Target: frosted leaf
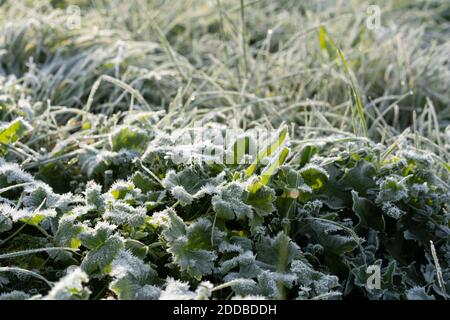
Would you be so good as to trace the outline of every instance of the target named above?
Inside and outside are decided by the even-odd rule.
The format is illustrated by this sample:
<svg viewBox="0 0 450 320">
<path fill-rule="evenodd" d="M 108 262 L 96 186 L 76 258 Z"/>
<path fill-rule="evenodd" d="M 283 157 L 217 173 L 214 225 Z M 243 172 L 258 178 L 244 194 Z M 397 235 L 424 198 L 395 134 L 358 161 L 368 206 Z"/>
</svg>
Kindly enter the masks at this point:
<svg viewBox="0 0 450 320">
<path fill-rule="evenodd" d="M 113 152 L 106 150 L 98 150 L 90 147 L 86 147 L 79 155 L 79 159 L 82 171 L 86 174 L 88 178 L 93 177 L 97 175 L 102 175 L 111 166 L 117 166 L 123 168 L 128 166 L 138 157 L 137 153 L 129 150 L 124 149 L 118 152 Z"/>
<path fill-rule="evenodd" d="M 28 294 L 22 291 L 16 291 L 16 290 L 14 291 L 3 293 L 0 294 L 0 301 L 3 300 L 26 300 L 30 298 L 31 296 Z"/>
<path fill-rule="evenodd" d="M 83 153 L 79 155 L 82 172 L 85 172 L 88 177 L 92 177 L 95 173 L 100 172 L 106 170 L 108 166 L 107 164 L 111 162 L 112 158 L 117 154 L 110 151 L 105 150 L 101 151 L 90 149 L 85 149 Z"/>
<path fill-rule="evenodd" d="M 12 221 L 9 216 L 6 215 L 3 208 L 7 206 L 12 209 L 12 208 L 7 205 L 3 204 L 0 204 L 0 233 L 5 232 L 11 230 L 13 225 Z"/>
<path fill-rule="evenodd" d="M 149 223 L 156 228 L 160 227 L 165 226 L 167 227 L 169 223 L 169 218 L 167 212 L 167 208 L 166 210 L 155 212 L 152 215 L 149 220 Z"/>
<path fill-rule="evenodd" d="M 3 203 L 14 206 L 15 204 L 15 202 L 11 200 L 4 197 L 0 196 L 0 203 Z"/>
<path fill-rule="evenodd" d="M 275 273 L 266 270 L 266 271 L 262 272 L 258 277 L 258 281 L 259 293 L 260 294 L 267 297 L 271 299 L 276 299 L 280 298 L 280 294 L 279 289 L 277 285 L 275 274 Z"/>
<path fill-rule="evenodd" d="M 257 282 L 251 279 L 249 279 L 237 278 L 226 282 L 226 285 L 229 285 L 237 296 L 243 296 L 259 294 L 260 290 L 258 286 Z"/>
<path fill-rule="evenodd" d="M 219 246 L 219 251 L 224 253 L 227 252 L 233 252 L 242 253 L 244 252 L 244 248 L 240 245 L 226 242 L 222 242 Z"/>
<path fill-rule="evenodd" d="M 252 278 L 258 275 L 262 271 L 261 268 L 256 265 L 256 259 L 252 251 L 246 251 L 246 252 L 230 259 L 224 261 L 219 268 L 219 272 L 225 275 L 224 280 L 228 281 L 232 280 L 236 278 Z M 231 273 L 229 272 L 237 268 L 237 272 Z"/>
<path fill-rule="evenodd" d="M 166 281 L 166 285 L 159 298 L 161 300 L 194 300 L 197 295 L 195 292 L 191 291 L 187 282 L 183 282 L 176 280 L 172 278 L 168 278 Z"/>
<path fill-rule="evenodd" d="M 53 207 L 58 209 L 65 213 L 69 211 L 73 203 L 81 202 L 79 198 L 75 197 L 72 193 L 66 193 L 59 196 L 55 203 L 50 203 L 46 204 L 50 207 Z"/>
<path fill-rule="evenodd" d="M 133 207 L 123 202 L 114 202 L 111 207 L 108 208 L 103 215 L 104 219 L 109 221 L 118 226 L 125 225 L 129 225 L 134 228 L 143 225 L 147 216 L 146 215 L 146 209 L 142 207 L 133 208 Z"/>
<path fill-rule="evenodd" d="M 436 300 L 434 296 L 427 293 L 424 287 L 420 287 L 416 286 L 408 290 L 407 295 L 407 299 L 410 300 Z"/>
<path fill-rule="evenodd" d="M 167 251 L 171 253 L 173 258 L 174 263 L 178 265 L 182 271 L 186 271 L 192 276 L 197 279 L 201 279 L 201 276 L 211 274 L 214 269 L 214 262 L 217 258 L 217 255 L 213 252 L 205 249 L 195 248 L 191 249 L 191 244 L 186 236 L 178 238 L 176 242 L 172 243 L 170 248 Z"/>
<path fill-rule="evenodd" d="M 120 250 L 112 262 L 110 274 L 114 279 L 110 284 L 110 289 L 117 294 L 120 300 L 153 299 L 157 299 L 160 294 L 160 289 L 155 284 L 158 278 L 156 272 L 147 264 L 142 260 L 133 255 L 129 252 L 125 250 Z"/>
<path fill-rule="evenodd" d="M 213 196 L 211 202 L 214 210 L 219 218 L 231 220 L 236 218 L 241 220 L 246 218 L 251 219 L 253 218 L 253 214 L 252 207 L 249 205 L 244 203 L 243 199 L 244 197 L 244 189 L 242 185 L 237 183 L 233 182 L 221 189 L 220 193 Z"/>
<path fill-rule="evenodd" d="M 145 281 L 150 278 L 156 279 L 157 275 L 155 271 L 147 264 L 145 264 L 142 260 L 138 258 L 128 251 L 124 250 L 120 250 L 113 261 L 111 265 L 111 270 L 110 275 L 117 278 L 121 278 L 129 275 L 133 277 L 138 281 Z"/>
<path fill-rule="evenodd" d="M 5 178 L 8 185 L 1 185 L 1 187 L 5 187 L 10 185 L 22 183 L 30 183 L 35 181 L 35 180 L 32 175 L 22 170 L 18 164 L 5 162 L 1 164 L 0 165 L 0 176 Z"/>
<path fill-rule="evenodd" d="M 428 186 L 427 182 L 425 182 L 421 184 L 415 183 L 411 186 L 410 191 L 410 196 L 413 197 L 418 197 L 424 194 L 427 194 L 430 190 L 429 186 Z"/>
<path fill-rule="evenodd" d="M 408 198 L 408 188 L 406 185 L 406 181 L 403 177 L 392 175 L 378 183 L 381 185 L 379 186 L 380 190 L 375 201 L 380 204 L 386 202 L 396 202 Z"/>
<path fill-rule="evenodd" d="M 279 232 L 276 236 L 272 238 L 267 236 L 263 236 L 257 244 L 257 259 L 262 262 L 271 267 L 271 269 L 275 270 L 278 268 L 283 267 L 287 269 L 287 266 L 295 259 L 301 257 L 301 253 L 300 249 L 297 244 L 290 239 L 284 232 Z"/>
<path fill-rule="evenodd" d="M 99 222 L 94 229 L 89 229 L 80 233 L 80 239 L 83 245 L 90 250 L 84 259 L 81 264 L 81 268 L 90 275 L 103 275 L 109 271 L 111 262 L 113 261 L 116 255 L 124 246 L 123 239 L 122 237 L 112 233 L 116 227 L 104 222 Z"/>
<path fill-rule="evenodd" d="M 79 205 L 72 208 L 71 213 L 77 217 L 82 217 L 90 212 L 94 211 L 97 209 L 93 206 L 89 205 Z"/>
<path fill-rule="evenodd" d="M 313 190 L 320 189 L 325 183 L 329 178 L 329 174 L 322 168 L 316 165 L 312 164 L 308 164 L 299 171 L 299 172 L 307 185 L 311 187 Z"/>
<path fill-rule="evenodd" d="M 57 245 L 63 247 L 69 247 L 75 249 L 79 248 L 81 244 L 81 240 L 79 238 L 80 233 L 84 231 L 86 227 L 80 223 L 76 221 L 77 216 L 73 215 L 65 215 L 59 220 L 59 224 L 54 238 Z"/>
<path fill-rule="evenodd" d="M 405 214 L 405 212 L 390 202 L 384 202 L 382 205 L 382 209 L 385 214 L 395 219 L 399 219 L 401 216 Z"/>
<path fill-rule="evenodd" d="M 100 185 L 93 181 L 89 181 L 86 185 L 85 197 L 86 205 L 95 207 L 97 209 L 103 209 L 104 205 L 104 200 L 102 194 L 102 188 Z"/>
<path fill-rule="evenodd" d="M 171 253 L 174 263 L 180 267 L 181 271 L 187 271 L 190 275 L 198 280 L 204 275 L 211 274 L 214 269 L 214 262 L 217 258 L 216 254 L 213 250 L 212 242 L 217 244 L 221 242 L 225 234 L 216 228 L 212 229 L 212 225 L 210 221 L 206 219 L 199 219 L 187 227 L 181 218 L 177 216 L 173 210 L 168 210 L 169 223 L 163 232 L 163 236 L 168 243 L 168 247 L 167 251 Z"/>
<path fill-rule="evenodd" d="M 179 238 L 186 235 L 186 226 L 184 222 L 176 213 L 173 209 L 169 208 L 164 211 L 165 216 L 161 215 L 159 216 L 165 221 L 164 224 L 165 229 L 162 233 L 163 237 L 169 242 L 173 242 Z"/>
<path fill-rule="evenodd" d="M 60 196 L 54 193 L 51 187 L 41 182 L 40 182 L 35 185 L 30 186 L 26 186 L 23 198 L 23 203 L 26 207 L 34 209 L 38 208 L 43 202 L 43 208 L 55 208 L 60 198 Z"/>
<path fill-rule="evenodd" d="M 183 205 L 189 205 L 193 203 L 194 197 L 189 194 L 182 186 L 174 186 L 171 190 L 172 196 L 177 200 Z"/>
<path fill-rule="evenodd" d="M 339 286 L 339 280 L 336 276 L 324 274 L 320 272 L 315 270 L 308 264 L 300 260 L 294 260 L 291 265 L 291 272 L 297 275 L 297 283 L 300 287 L 299 292 L 299 298 L 311 298 L 332 292 L 333 289 Z"/>
<path fill-rule="evenodd" d="M 222 182 L 224 178 L 224 174 L 222 173 L 215 177 L 210 177 L 199 168 L 191 166 L 177 173 L 173 170 L 169 170 L 166 174 L 166 176 L 162 182 L 164 187 L 171 192 L 175 199 L 179 200 L 182 205 L 189 205 L 195 200 L 202 198 L 207 194 L 214 194 L 218 192 L 216 186 Z"/>
</svg>

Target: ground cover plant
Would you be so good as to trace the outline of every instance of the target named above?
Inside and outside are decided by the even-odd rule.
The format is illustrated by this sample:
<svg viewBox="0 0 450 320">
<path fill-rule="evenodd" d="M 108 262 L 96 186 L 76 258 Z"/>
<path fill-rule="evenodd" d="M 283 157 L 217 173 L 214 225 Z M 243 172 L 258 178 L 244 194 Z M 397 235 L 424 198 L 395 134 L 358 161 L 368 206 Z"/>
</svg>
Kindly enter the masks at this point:
<svg viewBox="0 0 450 320">
<path fill-rule="evenodd" d="M 373 29 L 368 21 L 373 3 L 365 1 L 241 1 L 83 0 L 0 1 L 0 299 L 447 299 L 450 294 L 450 192 L 449 183 L 450 160 L 450 5 L 447 0 L 376 1 L 381 23 Z"/>
</svg>

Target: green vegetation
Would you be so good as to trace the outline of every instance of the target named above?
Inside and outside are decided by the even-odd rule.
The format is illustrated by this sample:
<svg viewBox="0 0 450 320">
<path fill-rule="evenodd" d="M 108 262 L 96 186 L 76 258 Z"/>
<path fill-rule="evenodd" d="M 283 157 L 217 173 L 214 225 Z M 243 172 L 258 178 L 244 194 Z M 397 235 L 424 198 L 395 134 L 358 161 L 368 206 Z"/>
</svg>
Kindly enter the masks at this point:
<svg viewBox="0 0 450 320">
<path fill-rule="evenodd" d="M 237 299 L 241 298 L 292 299 L 447 299 L 450 294 L 450 60 L 450 4 L 447 0 L 375 1 L 381 7 L 381 27 L 375 30 L 367 27 L 369 1 L 223 0 L 210 1 L 116 0 L 0 1 L 0 299 Z M 380 269 L 380 288 L 367 288 L 373 265 Z M 236 138 L 220 140 L 230 129 L 243 131 Z"/>
</svg>

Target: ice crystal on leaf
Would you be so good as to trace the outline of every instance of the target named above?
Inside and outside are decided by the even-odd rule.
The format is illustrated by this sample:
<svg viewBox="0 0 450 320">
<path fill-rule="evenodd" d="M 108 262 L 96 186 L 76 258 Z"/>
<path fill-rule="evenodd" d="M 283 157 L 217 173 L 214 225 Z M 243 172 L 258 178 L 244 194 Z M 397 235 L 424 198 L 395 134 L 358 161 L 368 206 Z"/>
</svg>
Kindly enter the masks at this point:
<svg viewBox="0 0 450 320">
<path fill-rule="evenodd" d="M 67 275 L 61 278 L 54 286 L 50 291 L 43 299 L 46 300 L 87 300 L 92 292 L 88 288 L 83 285 L 89 281 L 87 274 L 77 267 L 75 268 L 69 268 L 67 271 Z"/>
</svg>

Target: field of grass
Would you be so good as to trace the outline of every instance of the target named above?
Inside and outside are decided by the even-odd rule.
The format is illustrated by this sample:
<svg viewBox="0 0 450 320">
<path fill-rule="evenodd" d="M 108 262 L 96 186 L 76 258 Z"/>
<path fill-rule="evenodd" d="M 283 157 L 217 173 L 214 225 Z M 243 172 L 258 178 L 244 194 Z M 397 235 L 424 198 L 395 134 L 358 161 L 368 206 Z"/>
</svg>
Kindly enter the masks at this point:
<svg viewBox="0 0 450 320">
<path fill-rule="evenodd" d="M 285 0 L 198 0 L 176 1 L 152 0 L 21 0 L 0 2 L 0 299 L 447 299 L 450 294 L 450 8 L 449 0 L 309 1 Z M 373 5 L 380 9 L 379 25 L 373 25 Z"/>
</svg>

